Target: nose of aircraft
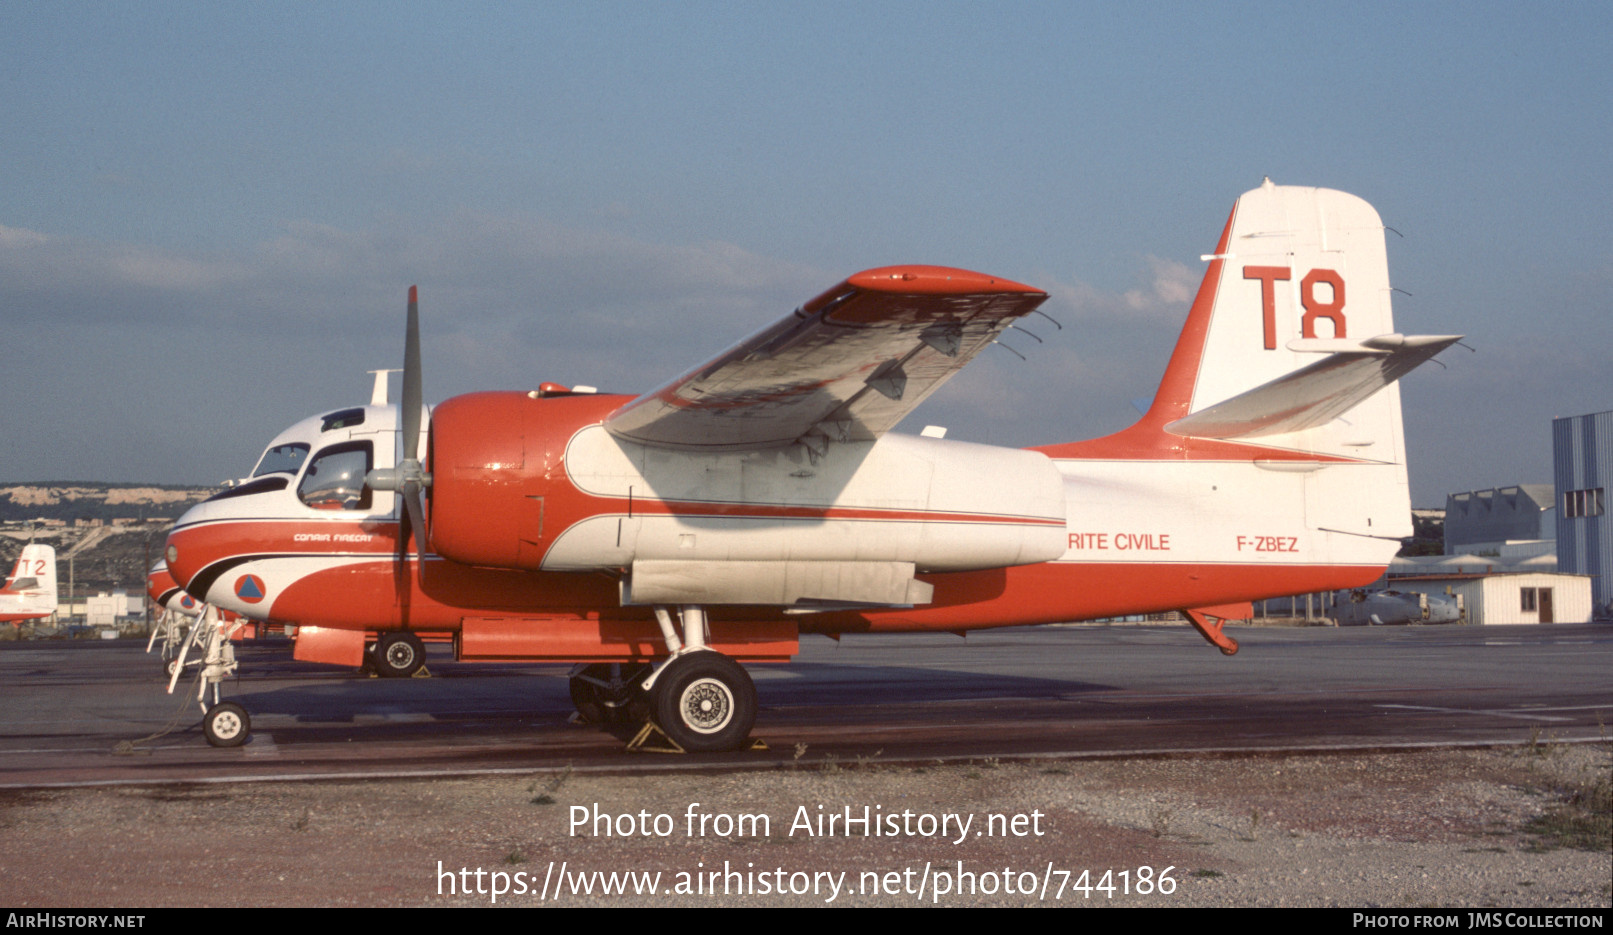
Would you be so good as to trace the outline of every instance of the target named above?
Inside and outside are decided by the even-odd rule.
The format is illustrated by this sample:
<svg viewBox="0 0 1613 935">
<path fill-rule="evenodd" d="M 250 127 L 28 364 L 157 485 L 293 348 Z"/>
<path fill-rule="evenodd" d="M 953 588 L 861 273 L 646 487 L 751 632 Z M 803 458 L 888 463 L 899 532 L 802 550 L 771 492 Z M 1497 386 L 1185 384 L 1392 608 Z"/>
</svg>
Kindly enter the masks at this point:
<svg viewBox="0 0 1613 935">
<path fill-rule="evenodd" d="M 192 534 L 195 530 L 194 521 L 200 511 L 200 506 L 193 506 L 183 514 L 170 530 L 165 543 L 164 556 L 168 573 L 179 586 L 188 590 L 192 579 L 206 562 L 206 558 L 197 546 L 196 537 Z"/>
</svg>

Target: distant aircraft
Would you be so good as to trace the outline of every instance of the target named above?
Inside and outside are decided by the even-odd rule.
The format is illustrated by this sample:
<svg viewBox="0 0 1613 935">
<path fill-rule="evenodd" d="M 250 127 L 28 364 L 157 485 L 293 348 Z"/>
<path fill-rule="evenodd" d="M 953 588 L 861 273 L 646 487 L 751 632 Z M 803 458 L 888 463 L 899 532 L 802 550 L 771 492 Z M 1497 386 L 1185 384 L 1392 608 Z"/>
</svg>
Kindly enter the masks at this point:
<svg viewBox="0 0 1613 935">
<path fill-rule="evenodd" d="M 1015 450 L 890 431 L 924 398 L 1048 297 L 1041 290 L 985 274 L 931 266 L 891 266 L 855 274 L 708 363 L 638 398 L 555 387 L 456 396 L 428 412 L 422 404 L 416 291 L 410 288 L 402 404 L 341 409 L 297 423 L 271 442 L 249 480 L 187 511 L 168 537 L 168 567 L 192 594 L 255 619 L 300 623 L 297 658 L 359 665 L 369 631 L 406 643 L 420 630 L 453 631 L 458 659 L 571 661 L 578 710 L 597 719 L 642 709 L 685 750 L 732 750 L 748 737 L 757 710 L 754 685 L 739 661 L 788 661 L 802 633 L 953 631 L 1181 610 L 1225 654 L 1237 651 L 1221 622 L 1249 616 L 1253 599 L 1366 585 L 1381 575 L 1411 524 L 1397 379 L 1459 338 L 1395 333 L 1382 220 L 1364 200 L 1336 191 L 1267 183 L 1237 200 L 1151 407 L 1135 426 L 1105 438 Z"/>
<path fill-rule="evenodd" d="M 159 559 L 147 573 L 147 595 L 152 607 L 161 608 L 148 639 L 147 653 L 160 643 L 160 654 L 166 674 L 171 677 L 177 669 L 180 652 L 187 640 L 196 639 L 200 633 L 192 627 L 205 610 L 203 605 L 182 589 L 167 570 L 166 562 Z"/>
<path fill-rule="evenodd" d="M 166 561 L 159 559 L 147 573 L 147 594 L 152 606 L 162 608 L 148 640 L 147 653 L 160 643 L 162 647 L 161 656 L 170 670 L 179 653 L 179 648 L 188 635 L 200 640 L 201 634 L 190 628 L 206 610 L 206 605 L 196 600 L 177 583 L 167 569 Z M 404 649 L 383 641 L 388 650 L 366 656 L 365 663 L 379 677 L 409 677 L 423 666 L 425 657 L 423 645 L 416 654 L 411 647 Z M 219 622 L 230 625 L 228 638 L 236 642 L 263 638 L 274 632 L 286 632 L 288 628 L 283 624 L 251 621 L 232 611 L 214 610 Z M 433 641 L 451 642 L 451 634 L 429 634 Z M 295 629 L 293 625 L 288 631 L 294 640 Z"/>
<path fill-rule="evenodd" d="M 1368 591 L 1362 588 L 1351 591 L 1339 591 L 1334 596 L 1333 615 L 1339 626 L 1418 624 L 1445 624 L 1462 622 L 1464 609 L 1461 595 L 1443 595 L 1393 590 Z"/>
<path fill-rule="evenodd" d="M 10 578 L 0 590 L 0 622 L 9 622 L 16 626 L 25 621 L 48 617 L 57 611 L 58 593 L 54 547 L 30 542 L 23 550 Z"/>
</svg>

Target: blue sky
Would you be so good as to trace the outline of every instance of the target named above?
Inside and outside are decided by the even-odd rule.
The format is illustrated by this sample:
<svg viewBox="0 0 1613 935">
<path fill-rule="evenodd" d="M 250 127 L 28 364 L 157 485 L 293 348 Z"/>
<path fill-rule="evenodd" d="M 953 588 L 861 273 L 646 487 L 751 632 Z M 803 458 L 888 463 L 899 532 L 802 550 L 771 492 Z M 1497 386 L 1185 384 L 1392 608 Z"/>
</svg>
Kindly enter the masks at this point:
<svg viewBox="0 0 1613 935">
<path fill-rule="evenodd" d="M 367 369 L 398 365 L 405 288 L 422 288 L 427 399 L 553 381 L 635 393 L 660 384 L 860 268 L 912 261 L 976 268 L 1049 289 L 1048 311 L 1066 326 L 1022 347 L 1029 362 L 992 348 L 903 425 L 948 424 L 952 437 L 1020 445 L 1088 437 L 1124 427 L 1151 392 L 1232 200 L 1262 180 L 1346 189 L 1374 203 L 1389 226 L 1399 328 L 1466 335 L 1477 353 L 1456 349 L 1404 381 L 1415 501 L 1438 506 L 1447 491 L 1550 480 L 1550 417 L 1611 408 L 1613 70 L 1604 62 L 1613 16 L 1608 4 L 1125 4 L 115 4 L 11 2 L 0 6 L 0 319 L 5 334 L 0 481 L 59 479 L 210 483 L 245 472 L 271 434 L 300 417 L 367 398 Z"/>
</svg>

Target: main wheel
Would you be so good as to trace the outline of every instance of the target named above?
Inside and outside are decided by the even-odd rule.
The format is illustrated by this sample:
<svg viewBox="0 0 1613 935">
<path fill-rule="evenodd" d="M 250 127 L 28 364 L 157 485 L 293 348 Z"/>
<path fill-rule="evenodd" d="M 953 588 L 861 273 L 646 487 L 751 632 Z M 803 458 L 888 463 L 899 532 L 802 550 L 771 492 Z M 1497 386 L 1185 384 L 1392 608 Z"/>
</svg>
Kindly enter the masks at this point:
<svg viewBox="0 0 1613 935">
<path fill-rule="evenodd" d="M 604 725 L 628 725 L 640 723 L 650 715 L 648 702 L 638 684 L 646 676 L 648 667 L 643 665 L 627 666 L 616 664 L 593 664 L 585 667 L 580 673 L 569 680 L 570 695 L 579 714 L 585 722 Z"/>
<path fill-rule="evenodd" d="M 741 665 L 714 651 L 698 651 L 676 658 L 661 673 L 655 685 L 655 717 L 658 724 L 678 745 L 691 752 L 719 751 L 737 749 L 747 738 L 754 723 L 757 705 L 754 683 Z"/>
<path fill-rule="evenodd" d="M 425 662 L 424 644 L 413 633 L 399 632 L 388 632 L 379 637 L 372 652 L 372 662 L 377 673 L 383 677 L 402 678 L 412 676 Z"/>
<path fill-rule="evenodd" d="M 203 724 L 204 734 L 209 744 L 218 747 L 232 747 L 242 745 L 248 738 L 250 731 L 250 718 L 245 708 L 233 702 L 222 702 L 209 709 L 204 716 Z"/>
</svg>

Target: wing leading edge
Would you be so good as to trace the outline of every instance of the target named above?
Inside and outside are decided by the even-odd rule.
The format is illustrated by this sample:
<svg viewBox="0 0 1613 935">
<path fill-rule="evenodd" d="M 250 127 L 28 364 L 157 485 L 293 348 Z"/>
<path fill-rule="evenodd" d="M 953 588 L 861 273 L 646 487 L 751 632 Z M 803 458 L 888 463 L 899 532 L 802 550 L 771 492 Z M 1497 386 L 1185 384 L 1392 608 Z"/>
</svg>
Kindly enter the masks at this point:
<svg viewBox="0 0 1613 935">
<path fill-rule="evenodd" d="M 776 447 L 800 442 L 819 454 L 830 441 L 870 441 L 884 434 L 996 338 L 1013 321 L 1036 310 L 1048 294 L 1016 282 L 964 270 L 930 266 L 898 266 L 869 270 L 855 275 L 808 302 L 781 321 L 743 341 L 709 363 L 623 406 L 607 419 L 604 427 L 616 436 L 652 446 L 716 450 Z"/>
</svg>

